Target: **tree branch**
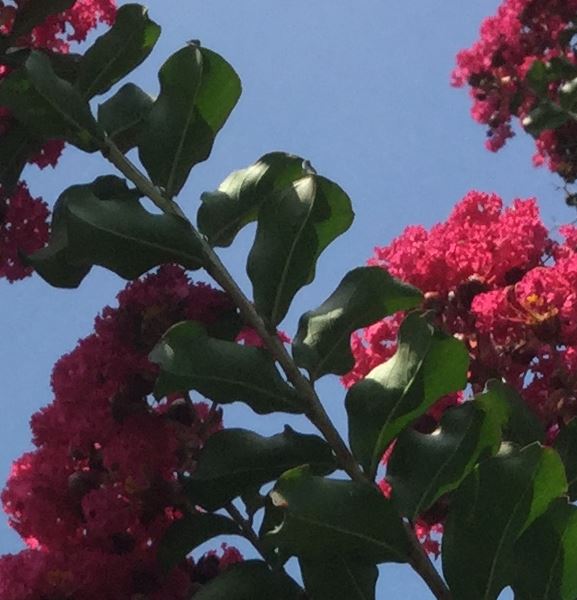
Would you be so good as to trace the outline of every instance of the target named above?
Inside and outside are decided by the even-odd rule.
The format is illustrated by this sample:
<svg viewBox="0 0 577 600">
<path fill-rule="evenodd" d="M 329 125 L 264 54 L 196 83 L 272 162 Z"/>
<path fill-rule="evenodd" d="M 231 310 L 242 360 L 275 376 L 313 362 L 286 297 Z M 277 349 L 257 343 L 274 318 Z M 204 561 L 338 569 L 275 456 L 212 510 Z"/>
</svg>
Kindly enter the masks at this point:
<svg viewBox="0 0 577 600">
<path fill-rule="evenodd" d="M 271 332 L 253 304 L 243 292 L 207 241 L 193 225 L 175 202 L 164 197 L 162 192 L 134 165 L 125 156 L 112 141 L 108 139 L 105 156 L 111 163 L 163 212 L 176 215 L 187 221 L 201 246 L 206 271 L 228 294 L 239 310 L 246 323 L 251 325 L 260 336 L 265 346 L 282 368 L 288 380 L 309 406 L 306 415 L 321 433 L 334 451 L 340 466 L 353 481 L 375 485 L 358 465 L 340 434 L 331 421 L 322 404 L 311 381 L 304 376 L 278 337 L 276 330 Z M 438 600 L 451 600 L 450 591 L 425 552 L 411 527 L 407 525 L 407 532 L 412 548 L 410 564 L 426 583 Z M 260 540 L 247 522 L 248 530 L 244 529 L 242 523 L 237 521 L 255 548 L 262 554 Z M 232 518 L 244 520 L 234 505 L 230 504 L 226 507 Z"/>
</svg>

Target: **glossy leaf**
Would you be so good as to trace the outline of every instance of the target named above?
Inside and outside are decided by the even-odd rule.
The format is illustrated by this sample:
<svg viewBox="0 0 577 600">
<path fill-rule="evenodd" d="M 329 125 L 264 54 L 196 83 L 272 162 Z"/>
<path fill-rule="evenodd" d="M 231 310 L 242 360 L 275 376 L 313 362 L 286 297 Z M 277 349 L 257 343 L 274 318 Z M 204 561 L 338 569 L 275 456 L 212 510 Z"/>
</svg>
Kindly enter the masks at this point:
<svg viewBox="0 0 577 600">
<path fill-rule="evenodd" d="M 270 494 L 273 506 L 282 514 L 282 519 L 262 536 L 263 542 L 286 555 L 295 555 L 313 560 L 327 560 L 336 555 L 348 560 L 378 563 L 389 562 L 408 562 L 411 547 L 402 521 L 391 503 L 372 485 L 349 481 L 327 479 L 312 475 L 307 466 L 286 472 L 279 480 Z"/>
<path fill-rule="evenodd" d="M 153 99 L 136 85 L 128 83 L 124 86 L 113 96 L 98 107 L 98 121 L 122 152 L 126 152 L 135 147 L 146 117 L 154 103 Z"/>
<path fill-rule="evenodd" d="M 375 368 L 363 379 L 349 389 L 346 398 L 346 406 L 349 422 L 349 440 L 354 454 L 368 474 L 373 478 L 382 455 L 391 441 L 408 425 L 422 415 L 442 396 L 465 388 L 468 365 L 468 355 L 463 343 L 436 330 L 422 314 L 411 313 L 400 327 L 397 351 L 391 359 Z"/>
<path fill-rule="evenodd" d="M 194 600 L 303 600 L 302 591 L 296 583 L 282 571 L 271 571 L 265 562 L 257 560 L 249 560 L 234 565 L 223 572 L 203 586 L 194 595 Z"/>
<path fill-rule="evenodd" d="M 208 540 L 221 535 L 243 535 L 236 523 L 229 518 L 218 514 L 202 513 L 190 513 L 173 522 L 162 537 L 158 549 L 158 560 L 161 567 L 164 571 L 168 571 L 183 561 L 191 551 Z"/>
<path fill-rule="evenodd" d="M 30 52 L 24 67 L 10 74 L 0 85 L 0 104 L 9 108 L 17 120 L 23 124 L 36 135 L 47 138 L 64 139 L 88 152 L 96 151 L 104 142 L 104 133 L 91 114 L 89 105 L 81 97 L 77 90 L 68 82 L 55 74 L 48 56 L 38 51 Z"/>
<path fill-rule="evenodd" d="M 559 454 L 565 466 L 566 474 L 568 482 L 568 493 L 571 501 L 577 501 L 577 420 L 573 419 L 570 423 L 563 427 L 554 442 L 554 447 Z"/>
<path fill-rule="evenodd" d="M 517 599 L 528 600 L 574 600 L 577 596 L 577 508 L 567 503 L 564 497 L 552 502 L 547 511 L 528 528 L 515 545 L 515 561 L 516 569 L 513 587 Z"/>
<path fill-rule="evenodd" d="M 172 197 L 180 191 L 194 165 L 207 159 L 210 154 L 216 135 L 224 124 L 239 98 L 241 90 L 240 82 L 232 67 L 217 54 L 194 45 L 188 45 L 169 58 L 159 72 L 161 91 L 146 119 L 139 145 L 140 159 L 154 183 L 164 189 L 168 198 Z"/>
<path fill-rule="evenodd" d="M 558 455 L 554 450 L 535 443 L 521 450 L 506 444 L 498 456 L 482 462 L 464 481 L 453 497 L 448 517 L 445 523 L 443 543 L 443 571 L 455 600 L 496 600 L 503 588 L 512 583 L 514 574 L 513 565 L 515 543 L 522 533 L 540 516 L 545 512 L 552 501 L 566 491 L 567 486 L 563 466 Z"/>
<path fill-rule="evenodd" d="M 257 413 L 266 414 L 277 411 L 293 413 L 303 412 L 304 408 L 294 390 L 281 378 L 280 374 L 268 352 L 263 349 L 211 338 L 206 334 L 206 330 L 198 323 L 190 321 L 177 324 L 168 331 L 150 355 L 151 360 L 161 366 L 161 372 L 155 388 L 155 394 L 159 397 L 175 392 L 193 389 L 215 402 L 224 404 L 239 401 L 246 403 Z"/>
<path fill-rule="evenodd" d="M 544 100 L 534 108 L 522 122 L 523 127 L 534 137 L 538 137 L 543 131 L 555 129 L 565 124 L 570 118 L 569 114 L 559 106 L 548 100 Z"/>
<path fill-rule="evenodd" d="M 514 388 L 498 380 L 490 380 L 487 385 L 487 389 L 491 392 L 497 393 L 504 399 L 508 406 L 509 414 L 509 418 L 503 429 L 503 440 L 513 442 L 523 447 L 536 441 L 541 442 L 545 441 L 546 433 L 545 428 L 534 412 L 530 409 L 525 401 Z"/>
<path fill-rule="evenodd" d="M 317 259 L 327 246 L 351 226 L 354 215 L 349 198 L 341 188 L 329 180 L 314 174 L 310 174 L 292 183 L 267 200 L 260 208 L 256 238 L 248 258 L 247 271 L 252 283 L 256 309 L 274 325 L 279 324 L 286 314 L 293 298 L 298 291 L 314 279 Z"/>
<path fill-rule="evenodd" d="M 378 568 L 374 565 L 331 556 L 329 561 L 300 559 L 299 562 L 306 590 L 311 600 L 375 600 L 375 589 L 378 576 Z"/>
<path fill-rule="evenodd" d="M 280 152 L 274 152 L 261 157 L 253 166 L 234 172 L 226 178 L 215 192 L 205 193 L 201 196 L 202 204 L 199 209 L 197 219 L 199 230 L 205 235 L 212 246 L 229 247 L 236 235 L 245 225 L 256 220 L 260 205 L 271 195 L 307 174 L 303 159 L 300 157 Z"/>
<path fill-rule="evenodd" d="M 197 268 L 200 264 L 198 243 L 188 223 L 176 216 L 163 214 L 159 215 L 150 213 L 143 208 L 138 199 L 138 193 L 129 189 L 121 179 L 114 177 L 106 177 L 95 180 L 92 184 L 73 186 L 63 193 L 57 202 L 57 214 L 53 222 L 53 234 L 47 247 L 27 259 L 49 283 L 58 287 L 76 287 L 92 265 L 100 265 L 127 279 L 134 279 L 154 267 L 166 263 L 179 263 L 190 268 Z"/>
<path fill-rule="evenodd" d="M 296 365 L 307 369 L 313 381 L 328 373 L 343 375 L 353 369 L 354 361 L 350 346 L 350 336 L 355 330 L 372 324 L 379 320 L 400 310 L 407 310 L 419 305 L 423 297 L 419 290 L 392 277 L 384 270 L 378 267 L 360 267 L 349 272 L 329 298 L 315 310 L 307 312 L 301 317 L 292 350 Z"/>
<path fill-rule="evenodd" d="M 499 449 L 501 442 L 501 431 L 509 415 L 509 408 L 506 401 L 498 391 L 490 391 L 465 404 L 448 409 L 444 414 L 438 428 L 430 434 L 424 434 L 410 428 L 400 434 L 387 465 L 387 479 L 392 487 L 393 499 L 403 515 L 413 520 L 429 508 L 441 496 L 457 488 L 462 480 L 468 475 L 480 459 L 495 454 Z"/>
<path fill-rule="evenodd" d="M 209 510 L 215 510 L 224 506 L 234 498 L 276 479 L 284 472 L 295 467 L 306 464 L 316 473 L 327 474 L 335 470 L 336 464 L 330 448 L 327 443 L 318 436 L 298 433 L 287 426 L 282 433 L 267 438 L 248 430 L 231 428 L 214 433 L 208 440 L 200 455 L 196 469 L 185 481 L 185 488 L 191 500 Z"/>
<path fill-rule="evenodd" d="M 80 63 L 76 86 L 83 98 L 90 98 L 106 92 L 116 83 L 142 63 L 151 52 L 160 35 L 160 27 L 148 18 L 148 9 L 138 4 L 126 4 L 118 8 L 114 25 L 87 50 Z"/>
<path fill-rule="evenodd" d="M 10 39 L 15 40 L 31 31 L 36 26 L 44 22 L 48 16 L 60 13 L 72 7 L 77 0 L 29 0 L 18 7 L 15 20 L 10 33 Z"/>
</svg>

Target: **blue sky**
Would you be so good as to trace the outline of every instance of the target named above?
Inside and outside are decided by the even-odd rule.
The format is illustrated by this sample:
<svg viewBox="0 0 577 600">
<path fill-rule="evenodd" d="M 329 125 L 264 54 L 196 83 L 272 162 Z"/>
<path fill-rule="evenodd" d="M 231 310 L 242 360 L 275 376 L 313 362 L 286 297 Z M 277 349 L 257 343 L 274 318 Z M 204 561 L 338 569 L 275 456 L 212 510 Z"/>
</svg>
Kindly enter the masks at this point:
<svg viewBox="0 0 577 600">
<path fill-rule="evenodd" d="M 429 225 L 446 218 L 453 204 L 470 189 L 497 192 L 509 203 L 514 197 L 538 197 L 546 225 L 553 226 L 575 219 L 574 209 L 565 208 L 557 177 L 531 166 L 532 141 L 521 135 L 496 156 L 483 149 L 484 131 L 469 118 L 469 100 L 465 91 L 450 88 L 449 79 L 456 52 L 474 41 L 481 19 L 495 11 L 497 0 L 465 3 L 460 0 L 431 1 L 329 0 L 278 2 L 272 0 L 148 1 L 151 17 L 164 27 L 162 37 L 150 59 L 130 78 L 154 95 L 157 91 L 156 71 L 165 59 L 191 38 L 227 57 L 242 78 L 244 90 L 240 103 L 218 139 L 211 159 L 196 168 L 180 197 L 183 209 L 194 218 L 200 192 L 216 188 L 230 171 L 246 166 L 268 151 L 283 150 L 306 156 L 320 173 L 337 181 L 351 196 L 357 217 L 351 231 L 329 248 L 320 261 L 317 280 L 299 294 L 282 328 L 293 335 L 299 314 L 323 301 L 347 270 L 364 263 L 376 245 L 384 245 L 411 223 Z M 96 268 L 77 291 L 54 290 L 37 277 L 12 285 L 0 282 L 0 357 L 2 417 L 0 421 L 0 480 L 5 481 L 12 460 L 30 448 L 28 421 L 33 412 L 50 401 L 49 377 L 53 363 L 91 331 L 92 318 L 107 304 L 111 304 L 124 281 Z M 100 159 L 69 149 L 56 170 L 25 172 L 32 191 L 52 203 L 64 188 L 113 171 Z M 428 592 L 408 569 L 390 565 L 382 569 L 379 588 L 391 597 L 428 598 Z M 238 406 L 225 411 L 226 423 L 255 428 L 264 433 L 275 433 L 287 421 L 304 431 L 308 427 L 295 419 L 265 420 Z M 223 259 L 249 293 L 244 264 L 254 231 L 248 228 L 231 250 L 222 252 Z M 326 405 L 344 433 L 343 391 L 338 382 L 324 379 L 319 386 Z M 0 553 L 17 551 L 22 544 L 2 521 L 0 525 Z"/>
</svg>

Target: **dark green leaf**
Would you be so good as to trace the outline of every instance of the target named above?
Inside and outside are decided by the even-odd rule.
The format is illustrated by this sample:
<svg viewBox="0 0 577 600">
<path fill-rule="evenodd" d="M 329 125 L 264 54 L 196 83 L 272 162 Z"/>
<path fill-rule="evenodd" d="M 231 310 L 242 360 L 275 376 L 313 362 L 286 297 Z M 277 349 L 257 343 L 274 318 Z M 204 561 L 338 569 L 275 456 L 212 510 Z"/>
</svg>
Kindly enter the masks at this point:
<svg viewBox="0 0 577 600">
<path fill-rule="evenodd" d="M 226 570 L 205 585 L 193 595 L 195 600 L 303 600 L 302 591 L 297 584 L 282 571 L 271 571 L 265 562 L 257 560 L 249 560 L 237 564 Z"/>
<path fill-rule="evenodd" d="M 185 488 L 191 500 L 209 510 L 216 510 L 246 491 L 250 491 L 276 479 L 287 470 L 304 464 L 309 465 L 315 473 L 327 474 L 333 471 L 336 466 L 331 450 L 327 443 L 318 436 L 297 433 L 287 426 L 283 433 L 266 438 L 248 430 L 238 429 L 225 429 L 212 435 L 208 440 L 200 455 L 196 469 L 185 481 Z"/>
<path fill-rule="evenodd" d="M 489 391 L 472 401 L 445 411 L 437 430 L 430 434 L 424 434 L 410 428 L 400 434 L 387 465 L 387 478 L 393 489 L 393 499 L 403 515 L 413 520 L 429 508 L 441 496 L 455 489 L 474 467 L 479 460 L 498 451 L 501 441 L 501 430 L 508 417 L 509 407 L 499 391 Z"/>
<path fill-rule="evenodd" d="M 349 440 L 354 454 L 369 475 L 373 478 L 383 453 L 390 442 L 408 425 L 422 415 L 442 396 L 463 389 L 467 382 L 468 353 L 461 342 L 436 330 L 427 320 L 426 316 L 413 312 L 405 320 L 400 328 L 397 351 L 389 361 L 376 367 L 363 379 L 350 388 L 346 397 L 346 405 L 349 421 Z"/>
<path fill-rule="evenodd" d="M 522 122 L 523 127 L 534 137 L 538 137 L 543 131 L 557 129 L 566 123 L 570 118 L 568 113 L 559 106 L 548 100 L 544 100 L 535 108 L 529 114 Z"/>
<path fill-rule="evenodd" d="M 15 40 L 31 31 L 36 26 L 44 22 L 48 16 L 60 13 L 72 7 L 77 0 L 29 0 L 18 7 L 14 23 L 10 33 L 10 39 Z"/>
<path fill-rule="evenodd" d="M 60 287 L 76 287 L 92 265 L 100 265 L 127 279 L 133 279 L 156 266 L 167 263 L 179 263 L 189 268 L 196 268 L 200 265 L 198 243 L 188 223 L 176 216 L 164 214 L 158 215 L 147 212 L 139 202 L 137 192 L 128 189 L 121 179 L 113 177 L 98 178 L 93 184 L 73 186 L 64 192 L 58 202 L 58 216 L 53 223 L 53 234 L 48 247 L 28 258 L 30 262 L 50 284 Z"/>
<path fill-rule="evenodd" d="M 562 428 L 555 441 L 554 446 L 564 463 L 568 482 L 568 490 L 569 498 L 573 501 L 577 501 L 577 419 L 574 419 L 567 425 Z"/>
<path fill-rule="evenodd" d="M 536 59 L 527 73 L 526 78 L 527 82 L 532 90 L 540 97 L 544 96 L 547 91 L 549 82 L 548 79 L 548 71 L 545 63 Z"/>
<path fill-rule="evenodd" d="M 256 220 L 260 205 L 272 194 L 307 174 L 301 157 L 279 152 L 273 152 L 262 157 L 252 166 L 229 175 L 215 192 L 201 194 L 202 204 L 199 209 L 197 219 L 199 230 L 205 235 L 212 246 L 229 247 L 239 231 L 247 224 Z"/>
<path fill-rule="evenodd" d="M 271 357 L 266 350 L 208 337 L 202 325 L 194 322 L 184 322 L 171 327 L 150 355 L 150 359 L 161 366 L 161 372 L 156 385 L 155 394 L 159 397 L 175 392 L 194 389 L 215 402 L 224 404 L 239 401 L 246 403 L 257 413 L 266 414 L 277 411 L 296 413 L 303 412 L 304 409 L 295 391 L 281 377 Z"/>
<path fill-rule="evenodd" d="M 509 408 L 509 419 L 503 430 L 503 440 L 513 442 L 523 447 L 536 441 L 541 442 L 545 441 L 546 433 L 544 427 L 535 414 L 515 389 L 508 385 L 498 380 L 490 380 L 487 385 L 489 391 L 499 394 L 506 402 Z"/>
<path fill-rule="evenodd" d="M 465 480 L 454 495 L 445 525 L 443 544 L 443 571 L 455 600 L 496 600 L 503 588 L 512 583 L 513 575 L 514 544 L 521 534 L 541 515 L 546 511 L 551 501 L 564 493 L 567 488 L 563 466 L 559 457 L 554 450 L 535 443 L 519 451 L 515 446 L 505 445 L 498 456 L 482 462 Z"/>
<path fill-rule="evenodd" d="M 24 168 L 28 160 L 41 146 L 41 142 L 35 139 L 26 127 L 17 122 L 13 122 L 10 126 L 7 132 L 2 135 L 2 142 L 0 145 L 0 183 L 5 189 L 10 189 L 17 183 Z"/>
<path fill-rule="evenodd" d="M 526 600 L 574 600 L 577 596 L 577 508 L 568 504 L 564 497 L 552 502 L 547 511 L 528 528 L 515 545 L 515 558 L 516 570 L 513 588 L 517 596 Z"/>
<path fill-rule="evenodd" d="M 327 373 L 343 375 L 351 370 L 354 365 L 354 360 L 350 347 L 350 336 L 357 329 L 370 325 L 386 316 L 401 310 L 406 310 L 416 307 L 422 300 L 422 295 L 419 290 L 392 277 L 384 270 L 378 267 L 360 267 L 348 273 L 330 297 L 318 308 L 303 315 L 299 322 L 298 332 L 293 343 L 293 355 L 298 366 L 306 368 L 314 381 Z"/>
<path fill-rule="evenodd" d="M 48 56 L 35 50 L 26 61 L 24 68 L 13 72 L 0 83 L 0 104 L 9 108 L 15 117 L 36 135 L 47 138 L 64 139 L 88 152 L 96 151 L 104 142 L 104 133 L 92 116 L 89 105 L 69 83 L 55 74 Z"/>
<path fill-rule="evenodd" d="M 140 159 L 155 184 L 165 189 L 167 197 L 172 197 L 180 191 L 194 165 L 207 159 L 210 154 L 216 134 L 221 129 L 240 96 L 241 88 L 238 77 L 230 65 L 218 55 L 208 50 L 192 45 L 188 45 L 169 58 L 160 70 L 159 77 L 161 88 L 160 94 L 147 116 L 139 144 Z"/>
<path fill-rule="evenodd" d="M 118 9 L 114 25 L 88 49 L 81 60 L 76 86 L 83 98 L 89 98 L 106 92 L 116 83 L 142 63 L 151 52 L 160 35 L 160 27 L 148 18 L 148 9 L 138 4 L 125 4 Z"/>
<path fill-rule="evenodd" d="M 306 590 L 311 600 L 375 600 L 375 589 L 378 576 L 378 570 L 376 565 L 352 561 L 338 556 L 326 561 L 301 559 L 299 561 Z"/>
<path fill-rule="evenodd" d="M 270 495 L 273 506 L 283 512 L 282 521 L 271 530 L 264 532 L 263 542 L 284 554 L 295 555 L 313 560 L 326 560 L 335 555 L 348 559 L 367 563 L 398 562 L 408 562 L 410 546 L 402 521 L 391 503 L 372 485 L 349 481 L 327 479 L 312 475 L 309 468 L 303 467 L 286 472 L 278 481 Z"/>
<path fill-rule="evenodd" d="M 559 89 L 559 99 L 561 108 L 565 110 L 572 111 L 576 107 L 577 101 L 577 77 L 573 77 L 570 81 L 565 82 Z"/>
<path fill-rule="evenodd" d="M 138 138 L 141 133 L 144 121 L 154 103 L 153 99 L 136 85 L 128 83 L 124 86 L 113 96 L 98 107 L 98 121 L 122 152 L 126 152 L 136 146 Z"/>
<path fill-rule="evenodd" d="M 339 186 L 320 176 L 310 174 L 290 184 L 268 199 L 260 208 L 256 238 L 248 258 L 247 271 L 253 285 L 254 300 L 257 310 L 274 325 L 280 323 L 286 314 L 293 298 L 298 291 L 314 279 L 317 259 L 325 248 L 337 237 L 346 231 L 352 223 L 354 216 L 349 198 Z"/>
<path fill-rule="evenodd" d="M 158 560 L 162 569 L 167 572 L 185 559 L 191 551 L 208 540 L 221 535 L 242 535 L 238 525 L 229 518 L 218 514 L 202 513 L 193 513 L 173 522 L 162 537 L 158 549 Z"/>
</svg>

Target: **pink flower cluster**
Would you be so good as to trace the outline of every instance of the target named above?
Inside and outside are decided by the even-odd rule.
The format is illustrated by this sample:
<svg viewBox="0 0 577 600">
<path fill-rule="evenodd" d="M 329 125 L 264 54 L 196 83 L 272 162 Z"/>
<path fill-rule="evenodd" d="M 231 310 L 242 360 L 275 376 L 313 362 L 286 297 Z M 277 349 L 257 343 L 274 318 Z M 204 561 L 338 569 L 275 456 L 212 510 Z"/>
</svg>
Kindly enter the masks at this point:
<svg viewBox="0 0 577 600">
<path fill-rule="evenodd" d="M 570 420 L 577 416 L 577 229 L 572 226 L 561 227 L 562 241 L 554 240 L 541 221 L 535 200 L 515 200 L 511 207 L 505 208 L 497 195 L 471 191 L 456 205 L 446 222 L 438 224 L 428 230 L 419 226 L 409 227 L 387 246 L 376 249 L 368 264 L 385 267 L 391 274 L 416 286 L 425 293 L 424 307 L 434 312 L 438 326 L 466 343 L 471 359 L 469 382 L 474 392 L 481 392 L 489 379 L 503 377 L 518 390 L 524 400 L 545 425 L 551 438 Z M 391 357 L 396 348 L 396 336 L 404 314 L 398 313 L 353 335 L 351 342 L 356 362 L 352 371 L 342 379 L 347 387 L 366 375 L 371 369 Z M 447 406 L 460 400 L 457 396 L 442 399 L 417 426 L 422 431 L 432 431 Z M 430 550 L 435 551 L 436 543 L 425 535 L 434 519 L 425 515 L 426 520 L 418 525 Z"/>
<path fill-rule="evenodd" d="M 179 483 L 179 475 L 194 470 L 198 454 L 207 438 L 222 427 L 220 409 L 193 402 L 186 396 L 175 395 L 158 402 L 151 398 L 157 368 L 146 357 L 165 330 L 176 322 L 190 318 L 209 326 L 235 309 L 226 295 L 203 284 L 191 284 L 180 267 L 166 265 L 155 274 L 130 284 L 118 297 L 119 308 L 106 308 L 96 320 L 94 333 L 81 340 L 74 351 L 60 359 L 52 372 L 53 402 L 34 415 L 31 421 L 35 450 L 25 454 L 14 463 L 2 500 L 12 526 L 26 540 L 29 550 L 0 558 L 0 599 L 5 600 L 37 600 L 41 598 L 68 598 L 76 600 L 125 600 L 133 597 L 151 600 L 183 600 L 226 565 L 242 559 L 236 549 L 225 547 L 220 558 L 214 551 L 197 562 L 185 561 L 167 575 L 158 571 L 156 554 L 159 540 L 169 525 L 190 508 Z"/>
<path fill-rule="evenodd" d="M 526 75 L 536 60 L 545 62 L 558 57 L 577 65 L 573 42 L 577 15 L 577 0 L 504 0 L 495 15 L 486 19 L 482 24 L 478 41 L 470 48 L 459 52 L 452 80 L 454 85 L 460 87 L 468 84 L 473 102 L 472 115 L 475 120 L 488 126 L 487 147 L 494 152 L 500 149 L 509 138 L 513 136 L 512 121 L 515 116 L 522 121 L 536 105 L 536 98 L 526 81 Z M 551 170 L 560 174 L 566 180 L 572 183 L 577 177 L 577 151 L 574 141 L 577 131 L 577 124 L 571 122 L 556 129 L 543 132 L 536 141 L 537 151 L 533 159 L 536 165 L 547 164 Z M 557 100 L 560 84 L 550 85 L 549 93 L 552 100 Z"/>
<path fill-rule="evenodd" d="M 23 264 L 19 257 L 19 253 L 29 253 L 43 246 L 48 238 L 47 218 L 49 213 L 41 199 L 32 199 L 28 193 L 24 184 L 19 184 L 16 189 L 7 193 L 0 190 L 0 278 L 4 277 L 11 282 L 21 279 L 31 274 L 32 270 Z M 69 53 L 71 42 L 81 42 L 85 40 L 89 32 L 101 23 L 112 25 L 116 12 L 116 0 L 77 0 L 71 8 L 61 13 L 49 16 L 44 22 L 18 41 L 18 47 L 44 48 L 60 53 Z M 55 166 L 65 145 L 57 139 L 46 143 L 41 149 L 29 158 L 29 162 L 37 165 L 41 168 L 48 166 Z M 31 0 L 17 0 L 10 4 L 0 1 L 0 33 L 9 35 L 18 12 Z M 10 130 L 12 120 L 7 110 L 0 107 L 0 138 Z M 9 73 L 7 67 L 0 65 L 0 80 Z"/>
</svg>

